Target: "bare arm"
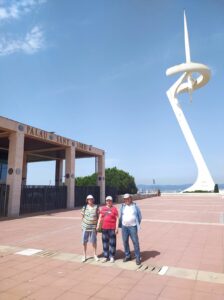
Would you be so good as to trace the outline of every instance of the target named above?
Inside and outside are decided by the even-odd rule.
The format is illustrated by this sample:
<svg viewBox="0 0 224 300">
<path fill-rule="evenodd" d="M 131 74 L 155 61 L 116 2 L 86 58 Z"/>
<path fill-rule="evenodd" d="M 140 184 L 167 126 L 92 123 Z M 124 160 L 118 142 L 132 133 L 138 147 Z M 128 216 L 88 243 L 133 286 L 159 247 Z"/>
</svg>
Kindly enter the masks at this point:
<svg viewBox="0 0 224 300">
<path fill-rule="evenodd" d="M 82 207 L 81 214 L 82 219 L 83 218 L 85 213 L 85 209 L 83 208 Z"/>
<path fill-rule="evenodd" d="M 119 221 L 119 212 L 117 215 L 116 222 L 116 226 L 115 233 L 118 233 Z"/>
<path fill-rule="evenodd" d="M 102 215 L 100 214 L 97 224 L 96 230 L 97 229 L 99 229 L 99 224 L 101 223 Z"/>
</svg>

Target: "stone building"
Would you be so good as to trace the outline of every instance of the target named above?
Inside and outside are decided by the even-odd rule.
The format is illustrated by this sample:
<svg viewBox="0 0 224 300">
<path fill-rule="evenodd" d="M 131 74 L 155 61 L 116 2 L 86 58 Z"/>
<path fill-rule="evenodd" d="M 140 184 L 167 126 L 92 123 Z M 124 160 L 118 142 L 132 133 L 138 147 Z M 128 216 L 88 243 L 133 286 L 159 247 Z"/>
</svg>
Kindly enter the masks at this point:
<svg viewBox="0 0 224 300">
<path fill-rule="evenodd" d="M 2 117 L 0 117 L 0 184 L 7 184 L 9 188 L 7 216 L 18 216 L 20 211 L 21 191 L 22 186 L 26 185 L 27 173 L 27 163 L 46 161 L 55 161 L 55 186 L 65 185 L 67 187 L 66 196 L 66 208 L 74 208 L 76 199 L 75 194 L 75 159 L 84 158 L 95 157 L 96 161 L 96 169 L 98 173 L 97 184 L 100 188 L 100 202 L 103 202 L 105 198 L 105 158 L 104 151 L 90 145 L 84 144 L 62 136 L 28 125 Z M 63 175 L 63 161 L 65 161 L 65 175 Z"/>
</svg>

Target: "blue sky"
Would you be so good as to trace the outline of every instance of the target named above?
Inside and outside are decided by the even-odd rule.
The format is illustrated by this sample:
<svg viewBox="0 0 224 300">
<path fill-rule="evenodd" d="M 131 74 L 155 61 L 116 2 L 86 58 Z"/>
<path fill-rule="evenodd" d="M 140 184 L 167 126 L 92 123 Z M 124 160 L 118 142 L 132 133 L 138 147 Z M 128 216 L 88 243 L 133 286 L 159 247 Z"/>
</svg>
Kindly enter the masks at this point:
<svg viewBox="0 0 224 300">
<path fill-rule="evenodd" d="M 177 78 L 165 76 L 166 68 L 185 62 L 184 45 L 183 10 L 186 9 L 190 39 L 192 61 L 203 63 L 211 67 L 212 77 L 207 85 L 193 93 L 193 102 L 190 103 L 188 94 L 181 96 L 180 101 L 185 114 L 214 180 L 218 183 L 224 183 L 224 144 L 223 131 L 224 91 L 223 87 L 224 79 L 224 1 L 220 0 L 153 0 L 129 0 L 87 1 L 65 0 L 32 0 L 8 1 L 0 0 L 0 57 L 1 115 L 40 128 L 104 149 L 106 153 L 106 167 L 116 167 L 125 170 L 135 177 L 137 183 L 152 184 L 153 177 L 157 184 L 170 184 L 193 183 L 197 174 L 195 164 L 166 96 L 166 91 Z M 35 164 L 29 165 L 28 183 L 47 184 L 54 181 L 54 164 Z M 94 172 L 94 159 L 76 160 L 76 175 L 87 175 Z"/>
</svg>

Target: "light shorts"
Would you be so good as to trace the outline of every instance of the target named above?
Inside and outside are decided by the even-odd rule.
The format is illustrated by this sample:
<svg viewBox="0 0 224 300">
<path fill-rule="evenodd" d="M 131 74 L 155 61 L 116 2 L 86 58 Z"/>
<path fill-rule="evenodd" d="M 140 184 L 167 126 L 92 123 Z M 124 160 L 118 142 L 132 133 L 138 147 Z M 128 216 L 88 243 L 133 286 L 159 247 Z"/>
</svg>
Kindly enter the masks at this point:
<svg viewBox="0 0 224 300">
<path fill-rule="evenodd" d="M 89 242 L 93 244 L 96 244 L 97 240 L 96 234 L 96 230 L 88 231 L 83 230 L 82 233 L 82 242 L 83 244 Z"/>
</svg>

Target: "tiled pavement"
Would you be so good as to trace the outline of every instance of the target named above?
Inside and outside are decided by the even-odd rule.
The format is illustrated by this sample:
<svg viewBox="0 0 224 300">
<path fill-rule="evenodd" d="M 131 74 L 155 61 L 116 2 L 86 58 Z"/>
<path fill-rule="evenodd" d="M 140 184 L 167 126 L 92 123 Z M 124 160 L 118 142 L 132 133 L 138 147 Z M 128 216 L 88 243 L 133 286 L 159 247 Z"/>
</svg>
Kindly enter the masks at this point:
<svg viewBox="0 0 224 300">
<path fill-rule="evenodd" d="M 134 262 L 122 263 L 123 250 L 120 232 L 118 236 L 117 259 L 116 264 L 94 262 L 90 259 L 85 263 L 79 262 L 82 253 L 80 225 L 80 210 L 67 211 L 11 220 L 0 221 L 0 300 L 21 299 L 48 299 L 129 299 L 166 300 L 170 299 L 183 300 L 219 300 L 224 299 L 224 198 L 220 195 L 162 195 L 164 196 L 137 201 L 142 210 L 143 218 L 140 239 L 143 266 L 138 270 Z M 39 249 L 45 251 L 29 256 L 24 256 L 15 253 L 28 248 Z M 168 270 L 162 275 L 157 274 L 162 266 L 168 266 Z M 98 245 L 98 253 L 102 252 L 101 242 L 99 234 Z M 92 255 L 90 246 L 88 250 L 90 256 Z"/>
</svg>

